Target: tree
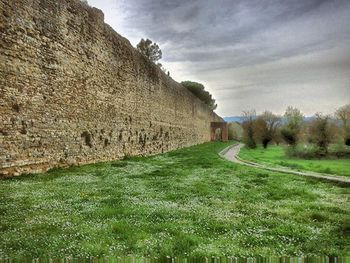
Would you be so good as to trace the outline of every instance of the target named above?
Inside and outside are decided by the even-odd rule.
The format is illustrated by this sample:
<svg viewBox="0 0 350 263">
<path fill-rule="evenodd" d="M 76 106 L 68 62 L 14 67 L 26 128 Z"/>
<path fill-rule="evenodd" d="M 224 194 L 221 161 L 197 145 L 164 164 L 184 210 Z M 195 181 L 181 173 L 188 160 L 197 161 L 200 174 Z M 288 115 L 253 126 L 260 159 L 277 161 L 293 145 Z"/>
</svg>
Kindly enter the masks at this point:
<svg viewBox="0 0 350 263">
<path fill-rule="evenodd" d="M 278 129 L 281 124 L 281 117 L 277 115 L 276 115 L 269 111 L 265 111 L 258 117 L 255 124 L 255 128 L 257 135 L 260 139 L 262 143 L 264 148 L 267 148 L 268 144 L 273 140 L 275 140 L 278 135 Z"/>
<path fill-rule="evenodd" d="M 255 135 L 255 128 L 256 112 L 255 110 L 251 110 L 249 111 L 245 111 L 244 110 L 242 119 L 243 119 L 242 125 L 243 131 L 243 139 L 245 143 L 247 146 L 248 147 L 252 149 L 256 148 Z"/>
<path fill-rule="evenodd" d="M 281 126 L 283 122 L 282 118 L 281 117 L 281 122 L 279 126 L 280 127 L 277 127 L 275 135 L 273 139 L 273 140 L 276 144 L 278 146 L 283 140 L 281 133 Z"/>
<path fill-rule="evenodd" d="M 241 141 L 242 139 L 243 128 L 242 127 L 239 123 L 235 122 L 230 122 L 232 123 L 228 123 L 228 139 L 231 140 Z"/>
<path fill-rule="evenodd" d="M 282 137 L 286 142 L 287 143 L 292 146 L 296 146 L 299 139 L 299 136 L 301 129 L 304 117 L 304 116 L 299 109 L 289 106 L 286 110 L 285 114 L 284 115 L 285 123 L 281 129 L 281 133 Z"/>
<path fill-rule="evenodd" d="M 335 112 L 335 116 L 342 122 L 342 126 L 344 134 L 344 141 L 346 145 L 350 146 L 350 104 L 348 104 L 341 107 Z"/>
<path fill-rule="evenodd" d="M 207 91 L 205 89 L 204 85 L 200 83 L 189 81 L 185 81 L 181 82 L 181 84 L 197 97 L 201 100 L 207 105 L 208 105 L 211 110 L 215 110 L 217 108 L 217 104 L 215 103 L 215 99 L 213 99 L 211 94 Z"/>
<path fill-rule="evenodd" d="M 326 115 L 327 116 L 325 116 L 320 113 L 316 113 L 315 118 L 310 125 L 309 130 L 309 134 L 311 138 L 311 142 L 315 143 L 319 148 L 319 155 L 325 156 L 328 152 L 328 147 L 332 140 L 333 133 L 332 131 L 332 127 L 330 121 L 330 117 Z"/>
<path fill-rule="evenodd" d="M 139 43 L 137 45 L 137 50 L 143 54 L 145 56 L 151 61 L 155 63 L 162 58 L 162 52 L 159 47 L 157 43 L 153 43 L 150 39 L 143 40 L 145 39 L 141 39 Z M 162 66 L 159 62 L 157 65 Z"/>
</svg>

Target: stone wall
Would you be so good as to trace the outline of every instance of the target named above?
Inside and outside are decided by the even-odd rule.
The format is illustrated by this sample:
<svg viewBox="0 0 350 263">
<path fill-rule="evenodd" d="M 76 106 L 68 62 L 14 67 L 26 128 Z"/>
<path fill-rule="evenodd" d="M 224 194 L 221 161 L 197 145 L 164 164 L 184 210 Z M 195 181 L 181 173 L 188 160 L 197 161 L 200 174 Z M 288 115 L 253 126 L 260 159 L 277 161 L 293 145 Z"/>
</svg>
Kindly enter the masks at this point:
<svg viewBox="0 0 350 263">
<path fill-rule="evenodd" d="M 179 84 L 163 73 L 157 66 L 150 62 L 132 47 L 128 40 L 117 34 L 111 27 L 104 23 L 104 16 L 101 11 L 81 3 L 77 0 L 0 0 L 0 175 L 7 176 L 31 172 L 41 172 L 53 167 L 118 159 L 126 155 L 143 155 L 159 153 L 208 141 L 210 140 L 210 122 L 222 120 L 199 100 Z"/>
</svg>

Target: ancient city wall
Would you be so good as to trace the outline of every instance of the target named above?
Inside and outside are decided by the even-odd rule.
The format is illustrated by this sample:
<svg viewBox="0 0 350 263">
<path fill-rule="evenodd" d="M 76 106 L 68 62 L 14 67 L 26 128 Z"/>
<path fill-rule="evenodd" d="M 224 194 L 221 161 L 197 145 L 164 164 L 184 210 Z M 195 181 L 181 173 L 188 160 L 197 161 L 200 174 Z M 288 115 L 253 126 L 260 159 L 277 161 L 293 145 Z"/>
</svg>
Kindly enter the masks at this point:
<svg viewBox="0 0 350 263">
<path fill-rule="evenodd" d="M 208 141 L 210 140 L 210 121 L 223 121 L 182 86 L 164 74 L 158 67 L 151 63 L 134 49 L 129 42 L 104 23 L 104 15 L 100 10 L 86 6 L 77 0 L 0 0 L 0 176 L 32 172 L 43 171 L 53 167 L 117 159 L 127 155 L 143 155 L 159 153 Z"/>
</svg>

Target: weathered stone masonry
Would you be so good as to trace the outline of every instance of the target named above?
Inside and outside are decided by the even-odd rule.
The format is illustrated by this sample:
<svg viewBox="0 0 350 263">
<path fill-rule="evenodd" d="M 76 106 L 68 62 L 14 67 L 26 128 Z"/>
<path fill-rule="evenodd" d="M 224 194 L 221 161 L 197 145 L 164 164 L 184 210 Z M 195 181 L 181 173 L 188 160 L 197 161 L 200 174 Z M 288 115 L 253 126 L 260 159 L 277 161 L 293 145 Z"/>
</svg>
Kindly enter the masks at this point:
<svg viewBox="0 0 350 263">
<path fill-rule="evenodd" d="M 46 170 L 52 167 L 117 159 L 127 155 L 143 155 L 159 153 L 208 141 L 210 140 L 210 122 L 223 120 L 179 84 L 164 74 L 160 69 L 137 52 L 126 39 L 117 34 L 111 27 L 104 23 L 104 15 L 100 10 L 86 6 L 77 0 L 0 0 L 0 174 L 5 176 Z"/>
</svg>

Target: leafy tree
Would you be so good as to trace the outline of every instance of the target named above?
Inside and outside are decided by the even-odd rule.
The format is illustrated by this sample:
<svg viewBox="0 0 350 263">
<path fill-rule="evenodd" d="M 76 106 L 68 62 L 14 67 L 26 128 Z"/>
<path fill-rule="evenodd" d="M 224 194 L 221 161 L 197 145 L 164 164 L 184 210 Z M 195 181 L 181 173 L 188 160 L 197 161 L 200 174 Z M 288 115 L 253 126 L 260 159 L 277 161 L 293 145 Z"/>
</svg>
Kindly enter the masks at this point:
<svg viewBox="0 0 350 263">
<path fill-rule="evenodd" d="M 197 97 L 201 100 L 207 105 L 208 105 L 211 110 L 215 110 L 217 107 L 217 103 L 216 105 L 215 100 L 209 92 L 205 90 L 205 87 L 200 83 L 189 81 L 185 81 L 181 82 L 181 84 Z"/>
<path fill-rule="evenodd" d="M 285 123 L 281 129 L 281 134 L 283 139 L 289 144 L 293 146 L 296 146 L 299 138 L 298 137 L 300 133 L 302 126 L 304 116 L 299 109 L 289 106 L 286 111 L 284 115 L 285 121 Z"/>
<path fill-rule="evenodd" d="M 256 112 L 255 110 L 251 110 L 249 111 L 245 111 L 244 110 L 242 119 L 243 119 L 242 125 L 243 131 L 243 140 L 247 146 L 248 147 L 252 149 L 256 148 L 255 135 L 255 128 Z"/>
<path fill-rule="evenodd" d="M 342 122 L 342 126 L 344 134 L 344 141 L 346 145 L 350 146 L 350 104 L 348 104 L 341 107 L 336 111 L 335 116 Z"/>
<path fill-rule="evenodd" d="M 139 43 L 137 45 L 137 50 L 143 54 L 145 56 L 151 61 L 155 63 L 162 58 L 162 52 L 157 43 L 153 43 L 150 39 L 143 40 L 145 39 L 141 39 Z M 162 66 L 159 62 L 157 65 Z"/>
<path fill-rule="evenodd" d="M 257 135 L 260 139 L 262 143 L 264 148 L 267 148 L 268 144 L 273 140 L 275 140 L 278 135 L 278 129 L 281 124 L 281 117 L 277 115 L 276 115 L 269 111 L 265 111 L 258 117 L 255 124 L 255 128 Z"/>
<path fill-rule="evenodd" d="M 326 155 L 328 152 L 328 147 L 329 145 L 332 141 L 333 133 L 332 128 L 333 128 L 330 122 L 330 118 L 329 116 L 325 116 L 320 113 L 316 113 L 315 118 L 310 125 L 309 129 L 309 133 L 311 140 L 311 142 L 315 143 L 319 148 L 319 155 Z"/>
</svg>

